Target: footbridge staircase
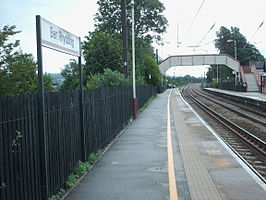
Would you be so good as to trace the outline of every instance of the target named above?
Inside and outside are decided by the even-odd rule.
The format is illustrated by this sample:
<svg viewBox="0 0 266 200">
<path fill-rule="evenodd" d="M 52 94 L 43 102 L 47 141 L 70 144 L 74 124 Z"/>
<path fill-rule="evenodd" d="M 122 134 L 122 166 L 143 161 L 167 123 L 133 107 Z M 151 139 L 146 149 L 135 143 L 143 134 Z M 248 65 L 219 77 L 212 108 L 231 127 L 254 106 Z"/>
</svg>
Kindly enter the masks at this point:
<svg viewBox="0 0 266 200">
<path fill-rule="evenodd" d="M 240 71 L 243 83 L 246 84 L 247 88 L 247 92 L 259 92 L 260 89 L 259 88 L 261 84 L 261 79 L 259 73 L 257 71 L 255 66 L 253 65 L 251 66 L 240 66 Z"/>
</svg>

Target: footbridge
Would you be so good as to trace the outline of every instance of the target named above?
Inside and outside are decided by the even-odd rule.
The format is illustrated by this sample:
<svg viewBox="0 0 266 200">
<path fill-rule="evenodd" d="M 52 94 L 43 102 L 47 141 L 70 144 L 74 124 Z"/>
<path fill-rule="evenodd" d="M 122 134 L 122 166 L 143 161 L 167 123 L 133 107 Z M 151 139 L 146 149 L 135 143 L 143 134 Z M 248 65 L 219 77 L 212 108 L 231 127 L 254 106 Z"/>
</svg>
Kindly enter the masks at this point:
<svg viewBox="0 0 266 200">
<path fill-rule="evenodd" d="M 167 58 L 159 65 L 160 71 L 163 74 L 165 74 L 167 70 L 171 68 L 171 67 L 182 66 L 188 66 L 207 65 L 225 65 L 234 71 L 238 73 L 236 73 L 238 76 L 240 69 L 240 65 L 239 61 L 238 61 L 232 57 L 226 54 L 201 54 L 199 55 L 181 55 L 171 56 Z"/>
</svg>

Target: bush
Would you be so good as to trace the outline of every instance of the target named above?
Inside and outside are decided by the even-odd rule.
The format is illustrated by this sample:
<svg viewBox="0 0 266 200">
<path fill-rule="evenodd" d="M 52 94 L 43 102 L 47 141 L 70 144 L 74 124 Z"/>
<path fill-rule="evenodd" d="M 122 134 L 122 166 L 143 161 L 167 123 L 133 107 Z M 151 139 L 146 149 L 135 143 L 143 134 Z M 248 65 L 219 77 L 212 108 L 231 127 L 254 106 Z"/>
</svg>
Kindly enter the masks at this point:
<svg viewBox="0 0 266 200">
<path fill-rule="evenodd" d="M 90 77 L 88 82 L 87 82 L 86 86 L 88 89 L 92 89 L 106 87 L 110 87 L 125 86 L 129 85 L 129 79 L 126 79 L 124 75 L 117 71 L 113 71 L 110 69 L 104 69 L 104 73 L 102 74 L 95 74 Z"/>
</svg>

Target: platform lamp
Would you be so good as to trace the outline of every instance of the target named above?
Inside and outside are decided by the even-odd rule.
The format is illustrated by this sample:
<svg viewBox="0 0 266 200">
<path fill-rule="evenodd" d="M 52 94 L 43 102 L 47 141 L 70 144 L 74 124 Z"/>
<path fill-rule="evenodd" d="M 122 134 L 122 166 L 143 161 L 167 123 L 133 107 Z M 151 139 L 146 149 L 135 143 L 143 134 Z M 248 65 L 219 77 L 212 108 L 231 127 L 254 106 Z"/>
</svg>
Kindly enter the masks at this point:
<svg viewBox="0 0 266 200">
<path fill-rule="evenodd" d="M 226 41 L 229 42 L 234 42 L 234 57 L 236 61 L 237 59 L 237 49 L 236 40 L 229 39 L 229 40 Z M 237 72 L 235 72 L 235 87 L 237 83 L 237 79 L 236 81 L 237 77 Z"/>
<path fill-rule="evenodd" d="M 230 39 L 226 41 L 229 42 L 234 42 L 234 55 L 236 61 L 237 59 L 237 51 L 236 44 L 236 40 L 235 40 Z"/>
</svg>

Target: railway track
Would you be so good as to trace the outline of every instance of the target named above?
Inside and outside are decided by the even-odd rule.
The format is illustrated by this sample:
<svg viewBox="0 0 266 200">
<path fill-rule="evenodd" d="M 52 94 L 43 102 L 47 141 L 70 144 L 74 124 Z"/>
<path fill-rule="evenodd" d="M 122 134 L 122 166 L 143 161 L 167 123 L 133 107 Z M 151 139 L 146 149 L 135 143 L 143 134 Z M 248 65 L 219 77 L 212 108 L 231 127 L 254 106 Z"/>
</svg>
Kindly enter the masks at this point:
<svg viewBox="0 0 266 200">
<path fill-rule="evenodd" d="M 237 155 L 253 170 L 264 183 L 266 183 L 266 142 L 257 135 L 255 135 L 249 131 L 237 124 L 233 122 L 225 116 L 217 112 L 217 106 L 224 108 L 229 107 L 228 110 L 238 116 L 246 118 L 254 123 L 258 123 L 261 125 L 266 127 L 266 123 L 265 119 L 257 119 L 257 117 L 251 117 L 246 113 L 233 109 L 231 105 L 225 105 L 229 102 L 223 102 L 214 99 L 210 97 L 205 94 L 200 93 L 199 90 L 195 91 L 190 87 L 182 89 L 181 94 L 191 105 L 216 131 L 220 136 Z M 210 102 L 216 104 L 214 110 L 209 104 Z"/>
<path fill-rule="evenodd" d="M 225 98 L 220 97 L 202 90 L 200 91 L 197 89 L 196 88 L 197 93 L 205 96 L 206 97 L 211 98 L 215 98 L 213 99 L 219 100 L 227 104 L 228 105 L 234 106 L 238 110 L 242 110 L 243 113 L 243 110 L 246 114 L 246 116 L 253 116 L 253 118 L 262 119 L 260 120 L 264 122 L 265 125 L 266 123 L 266 113 L 258 110 L 258 109 L 253 107 L 251 108 L 246 105 L 243 105 L 241 104 Z"/>
<path fill-rule="evenodd" d="M 193 93 L 213 103 L 222 107 L 227 110 L 232 112 L 236 114 L 245 120 L 248 120 L 252 122 L 252 124 L 257 125 L 255 126 L 261 125 L 261 129 L 262 129 L 266 130 L 266 117 L 263 113 L 259 113 L 259 112 L 255 110 L 251 110 L 250 108 L 245 108 L 241 106 L 236 105 L 235 103 L 230 101 L 226 101 L 220 98 L 217 98 L 213 95 L 203 94 L 205 93 L 198 91 L 200 90 L 193 90 Z M 266 131 L 262 132 L 258 131 L 256 131 L 255 135 L 260 138 L 264 141 L 266 141 Z M 244 128 L 251 132 L 252 132 L 253 128 L 253 126 L 248 126 L 251 124 L 247 124 Z M 242 124 L 238 122 L 234 122 L 240 126 L 244 124 Z M 234 121 L 233 118 L 232 121 Z"/>
<path fill-rule="evenodd" d="M 259 116 L 266 118 L 266 114 L 265 109 L 263 110 L 257 108 L 259 107 L 255 106 L 251 106 L 245 101 L 246 102 L 241 101 L 237 102 L 233 100 L 232 100 L 228 97 L 221 95 L 223 96 L 218 96 L 211 92 L 212 91 L 207 91 L 201 90 L 201 93 L 206 94 L 216 99 L 219 99 L 232 105 L 234 105 L 239 108 L 246 111 L 256 115 Z"/>
</svg>

